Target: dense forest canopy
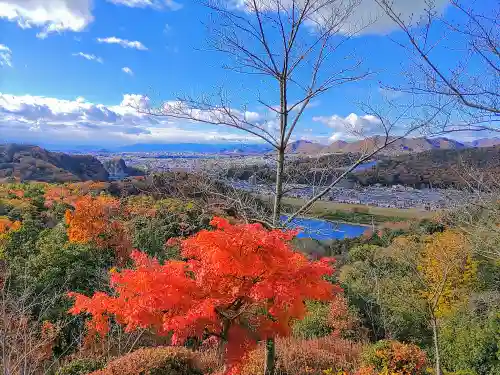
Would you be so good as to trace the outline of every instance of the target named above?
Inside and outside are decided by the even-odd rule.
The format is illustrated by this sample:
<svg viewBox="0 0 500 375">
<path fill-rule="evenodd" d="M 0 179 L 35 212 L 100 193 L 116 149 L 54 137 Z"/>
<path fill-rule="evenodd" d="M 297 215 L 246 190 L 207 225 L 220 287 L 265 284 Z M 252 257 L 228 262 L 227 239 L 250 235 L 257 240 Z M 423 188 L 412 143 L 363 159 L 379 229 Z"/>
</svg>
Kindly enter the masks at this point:
<svg viewBox="0 0 500 375">
<path fill-rule="evenodd" d="M 312 242 L 295 243 L 294 234 L 267 229 L 260 224 L 250 224 L 236 211 L 208 205 L 191 184 L 188 175 L 157 176 L 153 186 L 141 177 L 123 183 L 29 184 L 2 184 L 0 190 L 0 247 L 2 315 L 0 321 L 2 364 L 4 373 L 111 374 L 136 374 L 139 365 L 151 373 L 180 374 L 208 374 L 231 370 L 243 374 L 260 374 L 263 370 L 262 339 L 276 336 L 277 370 L 284 374 L 384 374 L 388 373 L 423 374 L 432 366 L 437 354 L 433 332 L 437 332 L 440 361 L 447 373 L 487 375 L 499 374 L 500 276 L 498 249 L 497 202 L 487 210 L 467 211 L 476 218 L 469 222 L 465 211 L 446 214 L 399 229 L 379 229 L 354 239 L 333 241 L 323 246 L 323 255 Z"/>
</svg>

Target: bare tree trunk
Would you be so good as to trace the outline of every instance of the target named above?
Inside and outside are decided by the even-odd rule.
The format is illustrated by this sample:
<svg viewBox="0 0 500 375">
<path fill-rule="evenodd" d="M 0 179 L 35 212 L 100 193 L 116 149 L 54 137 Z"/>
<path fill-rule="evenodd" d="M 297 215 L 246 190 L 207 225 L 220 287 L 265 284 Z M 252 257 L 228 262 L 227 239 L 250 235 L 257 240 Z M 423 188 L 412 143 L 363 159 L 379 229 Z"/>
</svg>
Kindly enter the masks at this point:
<svg viewBox="0 0 500 375">
<path fill-rule="evenodd" d="M 433 339 L 435 350 L 435 370 L 436 375 L 441 375 L 440 356 L 438 340 L 437 324 L 436 319 L 433 315 L 432 320 Z"/>
<path fill-rule="evenodd" d="M 276 177 L 275 200 L 273 210 L 273 224 L 276 228 L 279 225 L 282 208 L 283 188 L 283 176 L 285 160 L 285 152 L 287 144 L 286 138 L 286 134 L 288 123 L 288 112 L 287 89 L 287 80 L 281 77 L 280 82 L 280 140 L 278 149 L 278 153 Z M 266 342 L 266 353 L 264 375 L 275 375 L 275 370 L 276 355 L 275 348 L 275 342 L 274 338 L 268 338 Z"/>
<path fill-rule="evenodd" d="M 279 147 L 278 153 L 276 179 L 275 198 L 273 210 L 273 226 L 276 227 L 279 225 L 282 206 L 283 188 L 283 177 L 285 154 L 285 146 Z M 269 338 L 266 340 L 265 351 L 266 351 L 265 360 L 264 375 L 275 375 L 275 364 L 276 360 L 275 355 L 275 342 L 274 338 Z"/>
<path fill-rule="evenodd" d="M 219 338 L 219 342 L 217 348 L 217 355 L 220 362 L 224 362 L 224 373 L 225 373 L 227 369 L 227 365 L 224 361 L 224 357 L 226 349 L 228 332 L 231 324 L 229 320 L 223 317 L 222 330 Z"/>
<path fill-rule="evenodd" d="M 275 373 L 275 364 L 276 366 L 275 359 L 275 342 L 274 338 L 271 338 L 266 341 L 266 355 L 265 362 L 264 375 L 274 375 Z"/>
<path fill-rule="evenodd" d="M 276 176 L 276 180 L 275 197 L 273 211 L 273 224 L 275 227 L 278 226 L 282 209 L 283 187 L 283 176 L 285 156 L 285 151 L 282 147 L 278 151 L 278 155 Z"/>
</svg>

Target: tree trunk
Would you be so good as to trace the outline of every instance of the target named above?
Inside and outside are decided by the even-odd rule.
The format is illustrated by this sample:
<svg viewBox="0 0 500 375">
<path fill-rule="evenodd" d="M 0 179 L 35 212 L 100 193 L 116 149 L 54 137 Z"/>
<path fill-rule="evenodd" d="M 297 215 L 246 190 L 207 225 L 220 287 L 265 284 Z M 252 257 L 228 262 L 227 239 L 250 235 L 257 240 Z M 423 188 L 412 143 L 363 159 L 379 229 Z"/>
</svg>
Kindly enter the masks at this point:
<svg viewBox="0 0 500 375">
<path fill-rule="evenodd" d="M 274 338 L 271 338 L 266 340 L 266 354 L 265 365 L 264 374 L 267 375 L 274 375 L 275 373 L 275 342 Z"/>
<path fill-rule="evenodd" d="M 280 117 L 280 143 L 278 151 L 275 196 L 273 211 L 273 226 L 279 226 L 282 208 L 283 188 L 283 175 L 284 169 L 286 144 L 285 139 L 286 131 L 288 124 L 287 84 L 286 78 L 285 79 L 280 80 L 280 108 L 281 112 Z M 275 342 L 274 338 L 268 338 L 266 342 L 266 350 L 264 374 L 267 375 L 275 375 L 275 370 L 276 355 L 275 350 Z"/>
<path fill-rule="evenodd" d="M 438 341 L 437 323 L 435 317 L 432 317 L 432 321 L 433 339 L 435 351 L 435 369 L 436 375 L 441 375 L 440 358 L 439 346 Z"/>
<path fill-rule="evenodd" d="M 224 360 L 225 352 L 226 352 L 226 348 L 228 333 L 230 326 L 230 322 L 227 318 L 223 318 L 221 334 L 220 333 L 219 341 L 217 349 L 217 356 L 220 362 L 225 364 L 224 365 L 224 370 L 223 368 L 224 373 L 225 373 L 227 369 L 227 365 Z"/>
<path fill-rule="evenodd" d="M 282 209 L 283 185 L 283 175 L 284 165 L 285 151 L 283 146 L 278 151 L 277 169 L 276 176 L 276 183 L 275 198 L 273 210 L 273 226 L 278 226 L 280 222 L 281 211 Z M 265 350 L 266 349 L 265 362 L 264 375 L 275 375 L 275 343 L 274 338 L 268 338 L 266 342 Z"/>
<path fill-rule="evenodd" d="M 276 175 L 276 180 L 275 197 L 273 211 L 273 225 L 278 226 L 282 209 L 283 187 L 283 176 L 285 155 L 285 151 L 282 147 L 278 152 L 277 168 Z"/>
</svg>

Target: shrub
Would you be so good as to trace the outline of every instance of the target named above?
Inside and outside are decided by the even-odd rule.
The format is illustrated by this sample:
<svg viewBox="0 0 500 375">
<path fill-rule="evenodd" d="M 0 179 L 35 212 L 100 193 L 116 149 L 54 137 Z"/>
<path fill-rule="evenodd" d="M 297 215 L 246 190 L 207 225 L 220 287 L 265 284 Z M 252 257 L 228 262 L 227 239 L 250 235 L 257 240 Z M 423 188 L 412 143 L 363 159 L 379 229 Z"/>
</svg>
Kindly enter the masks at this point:
<svg viewBox="0 0 500 375">
<path fill-rule="evenodd" d="M 350 311 L 347 300 L 344 296 L 339 294 L 334 297 L 331 303 L 326 303 L 318 301 L 310 301 L 306 302 L 308 312 L 304 318 L 295 322 L 293 326 L 293 333 L 295 337 L 305 339 L 311 339 L 333 335 L 351 339 L 363 337 L 363 333 L 360 329 L 359 320 L 354 311 Z"/>
<path fill-rule="evenodd" d="M 293 338 L 277 339 L 277 352 L 276 375 L 286 375 L 321 374 L 325 371 L 351 371 L 358 366 L 361 349 L 361 344 L 349 340 L 345 340 L 335 336 L 329 336 L 321 338 L 308 340 L 295 339 Z M 260 375 L 263 373 L 264 359 L 264 349 L 260 347 L 250 353 L 245 360 L 241 371 L 241 375 Z"/>
<path fill-rule="evenodd" d="M 60 367 L 56 373 L 56 375 L 83 375 L 88 374 L 95 371 L 103 368 L 104 364 L 103 360 L 99 359 L 91 358 L 79 358 L 81 359 L 76 359 L 61 367 Z"/>
<path fill-rule="evenodd" d="M 207 345 L 203 342 L 197 353 L 197 357 L 199 361 L 201 370 L 202 370 L 203 374 L 214 374 L 223 373 L 224 366 L 224 362 L 220 356 L 217 349 L 217 342 L 213 337 L 205 341 L 212 341 L 211 345 Z"/>
<path fill-rule="evenodd" d="M 477 311 L 460 311 L 451 316 L 442 323 L 440 334 L 440 343 L 443 367 L 450 371 L 462 375 L 460 372 L 468 371 L 473 374 L 483 375 L 498 374 L 498 369 L 500 365 L 500 337 L 497 332 L 500 332 L 500 316 L 496 314 L 498 307 L 493 304 L 484 314 Z"/>
<path fill-rule="evenodd" d="M 104 369 L 93 372 L 92 375 L 168 375 L 203 375 L 195 358 L 194 353 L 185 348 L 165 347 L 157 347 L 155 348 L 143 348 L 118 358 L 108 363 Z"/>
<path fill-rule="evenodd" d="M 359 374 L 393 374 L 416 375 L 424 374 L 426 367 L 427 360 L 425 352 L 415 345 L 411 344 L 406 344 L 396 341 L 382 340 L 369 347 L 362 355 L 363 364 L 363 368 L 359 370 Z"/>
<path fill-rule="evenodd" d="M 332 328 L 328 323 L 328 316 L 330 308 L 330 305 L 317 301 L 309 301 L 306 303 L 308 311 L 307 315 L 301 320 L 297 321 L 293 326 L 293 333 L 297 338 L 310 339 L 317 337 L 323 337 L 331 334 Z"/>
</svg>

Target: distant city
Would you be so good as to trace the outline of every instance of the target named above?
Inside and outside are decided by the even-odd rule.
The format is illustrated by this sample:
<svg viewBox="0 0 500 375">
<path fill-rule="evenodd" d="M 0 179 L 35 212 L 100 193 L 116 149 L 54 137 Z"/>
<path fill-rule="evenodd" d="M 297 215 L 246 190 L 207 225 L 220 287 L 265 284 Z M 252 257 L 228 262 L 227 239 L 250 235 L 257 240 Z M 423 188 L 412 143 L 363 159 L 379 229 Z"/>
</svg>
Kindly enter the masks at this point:
<svg viewBox="0 0 500 375">
<path fill-rule="evenodd" d="M 383 186 L 379 184 L 363 187 L 344 180 L 321 200 L 339 203 L 353 204 L 393 208 L 413 208 L 430 211 L 454 206 L 459 202 L 474 200 L 474 194 L 455 189 L 447 189 L 429 188 L 417 189 L 412 187 L 399 185 L 391 186 Z M 232 155 L 189 152 L 136 152 L 114 153 L 100 152 L 93 155 L 104 163 L 110 160 L 120 158 L 124 160 L 127 166 L 142 170 L 147 173 L 173 171 L 209 171 L 215 175 L 221 175 L 230 168 L 241 167 L 251 165 L 274 166 L 275 160 L 272 154 L 248 155 Z M 252 175 L 248 180 L 227 179 L 228 183 L 235 188 L 261 195 L 268 196 L 273 194 L 274 185 L 261 183 Z M 286 196 L 296 198 L 307 199 L 321 191 L 321 186 L 314 186 L 298 184 L 288 184 Z M 371 161 L 357 168 L 359 170 L 373 166 L 375 162 Z M 126 176 L 122 174 L 115 176 L 111 174 L 110 179 L 120 179 Z M 295 155 L 291 155 L 292 158 L 299 157 Z"/>
</svg>

